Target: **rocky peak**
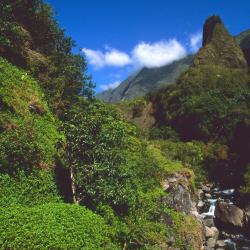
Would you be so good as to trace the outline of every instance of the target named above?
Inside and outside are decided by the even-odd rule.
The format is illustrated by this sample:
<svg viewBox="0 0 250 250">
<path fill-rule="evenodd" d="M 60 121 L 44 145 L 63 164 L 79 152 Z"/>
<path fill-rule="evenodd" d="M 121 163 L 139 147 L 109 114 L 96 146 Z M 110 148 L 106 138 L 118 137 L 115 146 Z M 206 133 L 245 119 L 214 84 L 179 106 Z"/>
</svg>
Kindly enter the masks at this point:
<svg viewBox="0 0 250 250">
<path fill-rule="evenodd" d="M 203 28 L 203 39 L 202 46 L 204 46 L 212 40 L 214 31 L 216 26 L 219 25 L 223 25 L 221 18 L 218 16 L 210 16 L 205 22 Z"/>
<path fill-rule="evenodd" d="M 199 65 L 206 65 L 210 64 L 217 65 L 221 65 L 230 68 L 247 68 L 247 63 L 243 53 L 241 49 L 234 39 L 227 30 L 224 25 L 220 17 L 218 16 L 211 16 L 205 21 L 203 29 L 203 40 L 202 47 L 194 58 L 193 63 L 194 66 Z"/>
</svg>

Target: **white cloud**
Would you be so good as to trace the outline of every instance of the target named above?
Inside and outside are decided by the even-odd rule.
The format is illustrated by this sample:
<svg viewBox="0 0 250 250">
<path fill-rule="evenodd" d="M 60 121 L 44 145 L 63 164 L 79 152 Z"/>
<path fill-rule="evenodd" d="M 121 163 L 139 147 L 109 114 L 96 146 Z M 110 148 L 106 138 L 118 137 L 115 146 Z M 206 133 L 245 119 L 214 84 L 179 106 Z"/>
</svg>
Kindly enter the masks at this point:
<svg viewBox="0 0 250 250">
<path fill-rule="evenodd" d="M 198 51 L 201 46 L 202 37 L 202 33 L 200 32 L 193 34 L 190 35 L 190 47 L 193 52 L 194 52 Z"/>
<path fill-rule="evenodd" d="M 185 47 L 179 42 L 175 39 L 168 40 L 164 40 L 153 43 L 141 42 L 136 45 L 132 50 L 130 54 L 126 53 L 110 47 L 106 46 L 104 51 L 88 49 L 89 48 L 83 48 L 82 50 L 85 54 L 90 64 L 96 68 L 101 68 L 107 66 L 119 67 L 123 67 L 128 65 L 132 65 L 137 68 L 142 67 L 159 67 L 164 65 L 169 64 L 176 60 L 180 59 L 186 56 L 187 52 Z M 192 37 L 192 46 L 197 46 L 197 41 Z"/>
<path fill-rule="evenodd" d="M 186 56 L 186 49 L 175 39 L 170 39 L 172 40 L 165 41 L 161 41 L 154 43 L 148 43 L 142 42 L 135 46 L 135 47 L 132 52 L 132 56 L 133 60 L 135 66 L 158 67 L 168 64 L 174 61 L 182 58 Z"/>
<path fill-rule="evenodd" d="M 105 66 L 109 66 L 122 67 L 127 65 L 131 63 L 131 60 L 129 56 L 125 53 L 112 48 L 106 48 L 106 51 L 104 52 L 99 51 L 101 50 L 95 50 L 84 48 L 83 47 L 82 52 L 84 52 L 90 64 L 97 68 L 100 68 Z"/>
<path fill-rule="evenodd" d="M 117 81 L 107 84 L 100 85 L 100 88 L 105 91 L 105 90 L 112 89 L 113 89 L 119 86 L 121 82 L 122 81 Z"/>
<path fill-rule="evenodd" d="M 119 51 L 115 49 L 111 49 L 111 50 L 105 53 L 105 61 L 107 65 L 114 66 L 122 67 L 126 65 L 131 63 L 131 59 L 130 58 L 126 53 L 122 52 Z"/>
</svg>

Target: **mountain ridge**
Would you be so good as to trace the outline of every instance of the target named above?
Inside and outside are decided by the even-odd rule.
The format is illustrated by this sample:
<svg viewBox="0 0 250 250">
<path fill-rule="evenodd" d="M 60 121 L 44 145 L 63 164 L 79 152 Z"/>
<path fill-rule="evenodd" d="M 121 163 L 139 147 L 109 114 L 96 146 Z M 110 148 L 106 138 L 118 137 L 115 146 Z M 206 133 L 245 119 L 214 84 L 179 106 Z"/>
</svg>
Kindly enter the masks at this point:
<svg viewBox="0 0 250 250">
<path fill-rule="evenodd" d="M 97 93 L 97 98 L 107 102 L 111 102 L 113 103 L 118 102 L 122 100 L 127 100 L 131 99 L 135 97 L 142 96 L 153 90 L 162 86 L 168 85 L 176 82 L 177 78 L 190 66 L 194 55 L 189 55 L 179 60 L 175 61 L 170 64 L 161 67 L 149 68 L 144 67 L 137 73 L 130 76 L 126 79 L 116 88 L 107 90 L 98 94 Z"/>
</svg>

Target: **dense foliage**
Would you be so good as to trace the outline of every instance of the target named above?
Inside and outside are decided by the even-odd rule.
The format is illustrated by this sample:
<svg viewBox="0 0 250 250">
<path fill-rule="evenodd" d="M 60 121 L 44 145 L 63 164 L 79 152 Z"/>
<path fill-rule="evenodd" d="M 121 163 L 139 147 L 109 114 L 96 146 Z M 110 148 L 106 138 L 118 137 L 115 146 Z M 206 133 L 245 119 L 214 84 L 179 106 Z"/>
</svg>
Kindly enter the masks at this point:
<svg viewBox="0 0 250 250">
<path fill-rule="evenodd" d="M 159 201 L 164 194 L 161 189 L 161 180 L 170 172 L 179 170 L 183 165 L 169 161 L 163 157 L 160 151 L 146 142 L 136 138 L 136 130 L 134 126 L 127 123 L 113 107 L 97 102 L 89 104 L 83 101 L 82 106 L 78 106 L 73 108 L 66 114 L 63 128 L 66 135 L 66 143 L 65 147 L 64 164 L 70 167 L 73 174 L 73 188 L 75 191 L 75 198 L 79 203 L 84 204 L 93 209 L 98 209 L 101 205 L 110 206 L 111 211 L 118 216 L 117 220 L 125 224 L 126 230 L 118 231 L 117 237 L 128 246 L 137 248 L 145 245 L 152 246 L 164 241 L 167 237 L 165 226 L 159 222 L 163 209 Z"/>
<path fill-rule="evenodd" d="M 1 234 L 0 242 L 1 248 L 6 249 L 116 249 L 116 246 L 111 243 L 112 229 L 106 225 L 103 219 L 86 208 L 75 205 L 48 203 L 50 204 L 36 206 L 31 208 L 23 207 L 14 207 L 10 209 L 4 209 L 0 208 L 0 236 Z"/>
<path fill-rule="evenodd" d="M 246 170 L 246 165 L 250 160 L 249 156 L 246 152 L 249 148 L 249 140 L 245 139 L 249 136 L 250 100 L 249 74 L 245 70 L 237 69 L 231 69 L 215 65 L 203 65 L 201 66 L 192 67 L 180 77 L 178 84 L 170 86 L 166 88 L 151 94 L 151 100 L 154 104 L 156 117 L 158 122 L 158 127 L 165 126 L 169 126 L 175 129 L 182 140 L 186 141 L 193 140 L 200 140 L 206 143 L 211 144 L 215 143 L 224 144 L 219 151 L 224 152 L 224 159 L 217 161 L 212 161 L 208 168 L 210 175 L 220 179 L 228 178 L 227 181 L 240 186 L 243 182 L 243 176 Z"/>
<path fill-rule="evenodd" d="M 63 200 L 59 197 L 57 188 L 52 171 L 46 171 L 36 170 L 28 175 L 21 171 L 13 176 L 6 174 L 0 174 L 0 207 L 6 207 L 6 208 L 19 205 L 26 206 L 31 206 L 40 205 L 53 202 L 54 203 Z"/>
<path fill-rule="evenodd" d="M 209 177 L 217 177 L 216 181 L 234 177 L 236 187 L 241 185 L 241 191 L 247 198 L 249 194 L 249 175 L 250 97 L 249 74 L 243 70 L 235 70 L 213 65 L 205 65 L 191 68 L 183 74 L 176 85 L 172 85 L 153 93 L 148 98 L 140 98 L 115 105 L 108 105 L 93 99 L 93 85 L 90 78 L 86 73 L 86 63 L 84 57 L 71 53 L 74 43 L 71 37 L 67 37 L 54 18 L 52 9 L 41 0 L 2 0 L 0 6 L 0 248 L 11 249 L 167 249 L 169 244 L 180 249 L 198 249 L 202 244 L 200 224 L 191 217 L 169 208 L 166 204 L 168 189 L 163 190 L 164 182 L 168 182 L 167 178 L 184 175 L 190 192 L 195 189 L 195 181 L 199 182 Z M 171 79 L 176 77 L 176 64 L 166 68 L 174 72 Z M 190 63 L 190 57 L 182 60 L 183 66 Z M 131 123 L 132 122 L 142 126 L 142 130 Z M 151 75 L 151 70 L 144 69 L 145 73 Z M 162 72 L 160 68 L 155 74 Z M 159 75 L 159 81 L 164 76 Z M 71 202 L 76 204 L 65 204 Z"/>
<path fill-rule="evenodd" d="M 16 1 L 8 0 L 3 0 L 0 4 L 0 55 L 6 58 L 14 64 L 22 67 L 30 71 L 33 75 L 39 79 L 39 83 L 43 88 L 51 106 L 55 112 L 59 115 L 73 102 L 77 102 L 77 94 L 81 94 L 88 97 L 92 96 L 93 92 L 92 88 L 93 84 L 90 79 L 86 74 L 86 63 L 83 57 L 79 55 L 75 55 L 71 53 L 72 48 L 75 44 L 71 38 L 66 36 L 54 18 L 53 12 L 50 6 L 41 0 L 20 0 Z"/>
<path fill-rule="evenodd" d="M 51 168 L 54 164 L 54 158 L 57 153 L 56 146 L 57 141 L 62 138 L 57 129 L 57 120 L 50 111 L 44 97 L 44 95 L 37 82 L 24 71 L 15 67 L 0 57 L 0 101 L 1 105 L 0 122 L 0 128 L 1 132 L 0 137 L 0 172 L 13 173 L 20 169 L 27 171 L 30 171 L 34 168 Z"/>
</svg>

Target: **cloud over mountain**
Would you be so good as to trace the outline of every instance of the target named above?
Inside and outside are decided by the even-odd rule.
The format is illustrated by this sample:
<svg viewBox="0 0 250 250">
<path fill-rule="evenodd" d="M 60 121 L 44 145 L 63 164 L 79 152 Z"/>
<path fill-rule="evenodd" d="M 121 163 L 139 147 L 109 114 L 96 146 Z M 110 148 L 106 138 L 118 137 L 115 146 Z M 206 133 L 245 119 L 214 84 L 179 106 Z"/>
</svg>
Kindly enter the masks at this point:
<svg viewBox="0 0 250 250">
<path fill-rule="evenodd" d="M 104 51 L 88 49 L 89 48 L 83 48 L 82 51 L 86 56 L 90 64 L 96 68 L 100 68 L 108 66 L 117 67 L 123 67 L 129 65 L 136 67 L 134 68 L 144 67 L 144 66 L 149 68 L 154 67 L 159 67 L 170 63 L 181 58 L 185 57 L 187 53 L 185 47 L 179 42 L 175 39 L 171 39 L 169 40 L 165 40 L 159 41 L 154 43 L 140 42 L 133 48 L 130 54 L 118 50 L 113 48 L 105 47 Z"/>
<path fill-rule="evenodd" d="M 169 64 L 170 63 L 174 61 L 182 58 L 186 56 L 186 49 L 175 39 L 170 39 L 172 40 L 163 41 L 165 40 L 154 43 L 149 43 L 141 42 L 137 45 L 135 47 L 132 52 L 132 60 L 136 67 L 137 66 L 145 66 L 149 68 L 154 67 L 158 67 Z"/>
</svg>

